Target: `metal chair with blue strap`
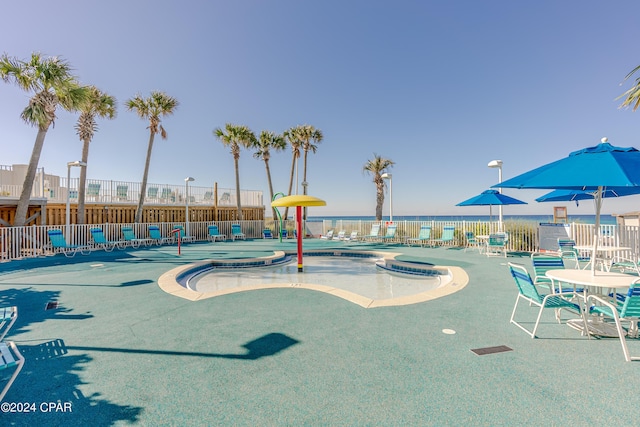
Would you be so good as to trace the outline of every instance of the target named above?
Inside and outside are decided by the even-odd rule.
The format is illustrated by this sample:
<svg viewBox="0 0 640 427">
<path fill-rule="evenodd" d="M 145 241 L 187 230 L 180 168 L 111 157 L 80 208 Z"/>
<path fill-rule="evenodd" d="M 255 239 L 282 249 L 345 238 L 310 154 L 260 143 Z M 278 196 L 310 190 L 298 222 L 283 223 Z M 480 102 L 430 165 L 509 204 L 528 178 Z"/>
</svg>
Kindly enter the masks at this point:
<svg viewBox="0 0 640 427">
<path fill-rule="evenodd" d="M 81 252 L 83 255 L 87 255 L 91 252 L 91 248 L 89 246 L 81 245 L 72 245 L 68 244 L 61 230 L 57 229 L 52 229 L 47 231 L 47 234 L 53 249 L 64 254 L 67 257 L 73 257 L 77 252 Z"/>
<path fill-rule="evenodd" d="M 410 247 L 413 243 L 420 244 L 420 246 L 426 246 L 431 239 L 431 225 L 421 225 L 417 238 L 406 238 L 406 244 Z"/>
<path fill-rule="evenodd" d="M 626 361 L 631 361 L 640 360 L 640 356 L 631 356 L 627 345 L 626 336 L 638 338 L 638 323 L 640 320 L 640 290 L 640 277 L 630 287 L 624 299 L 615 298 L 613 302 L 608 298 L 595 294 L 590 294 L 587 298 L 587 305 L 594 304 L 589 307 L 590 314 L 595 314 L 605 318 L 612 319 L 615 323 L 618 334 Z M 626 330 L 622 325 L 623 322 L 630 322 Z"/>
<path fill-rule="evenodd" d="M 508 263 L 511 274 L 518 288 L 518 294 L 511 317 L 510 322 L 514 324 L 524 331 L 533 338 L 536 338 L 536 332 L 538 328 L 542 314 L 545 308 L 557 310 L 567 310 L 574 314 L 580 314 L 584 321 L 584 314 L 579 304 L 572 301 L 578 301 L 576 292 L 575 291 L 546 294 L 540 294 L 537 288 L 527 270 L 523 265 L 514 263 Z M 516 310 L 521 299 L 529 303 L 530 306 L 534 305 L 540 308 L 533 329 L 529 330 L 515 320 Z M 559 315 L 556 315 L 558 321 L 561 322 Z"/>
<path fill-rule="evenodd" d="M 232 224 L 231 228 L 232 230 L 232 240 L 236 241 L 234 240 L 241 239 L 245 241 L 246 237 L 244 233 L 242 233 L 240 224 Z"/>
<path fill-rule="evenodd" d="M 105 251 L 110 252 L 116 247 L 120 249 L 124 249 L 127 243 L 126 241 L 111 241 L 107 240 L 102 229 L 98 227 L 95 227 L 90 229 L 91 236 L 95 246 L 99 248 L 103 248 Z"/>
<path fill-rule="evenodd" d="M 226 239 L 226 235 L 220 234 L 219 231 L 219 227 L 215 224 L 213 224 L 208 226 L 208 240 L 214 242 L 218 240 L 223 241 L 227 240 Z"/>
<path fill-rule="evenodd" d="M 20 353 L 15 343 L 11 341 L 0 342 L 0 372 L 5 369 L 16 368 L 5 386 L 0 393 L 0 402 L 2 400 L 18 375 L 22 368 L 24 363 L 24 358 Z"/>
</svg>

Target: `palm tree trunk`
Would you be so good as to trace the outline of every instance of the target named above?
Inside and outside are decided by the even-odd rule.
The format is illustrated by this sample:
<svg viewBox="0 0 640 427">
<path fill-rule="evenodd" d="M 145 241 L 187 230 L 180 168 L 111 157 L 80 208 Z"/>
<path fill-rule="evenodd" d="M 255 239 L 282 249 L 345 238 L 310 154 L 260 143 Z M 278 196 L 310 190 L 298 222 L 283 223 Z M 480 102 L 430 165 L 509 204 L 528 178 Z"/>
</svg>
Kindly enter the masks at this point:
<svg viewBox="0 0 640 427">
<path fill-rule="evenodd" d="M 80 176 L 78 192 L 78 206 L 77 217 L 76 224 L 85 224 L 85 208 L 86 186 L 86 166 L 81 166 L 80 171 Z M 81 161 L 86 164 L 88 160 L 89 146 L 90 140 L 84 140 L 83 143 L 82 157 Z"/>
<path fill-rule="evenodd" d="M 240 195 L 240 188 L 239 169 L 238 158 L 234 156 L 235 174 L 236 184 L 236 188 L 237 210 L 237 214 L 239 221 L 242 221 L 243 219 L 241 204 Z"/>
<path fill-rule="evenodd" d="M 376 221 L 381 221 L 382 219 L 382 212 L 384 201 L 384 184 L 377 184 L 377 196 L 376 201 L 377 199 L 376 208 Z"/>
<path fill-rule="evenodd" d="M 306 183 L 307 181 L 307 160 L 308 150 L 305 150 L 304 153 L 303 177 L 303 182 Z M 307 207 L 303 207 L 303 221 L 306 221 L 307 217 Z M 307 196 L 307 185 L 303 185 L 303 194 Z"/>
<path fill-rule="evenodd" d="M 142 222 L 142 218 L 143 208 L 146 191 L 148 175 L 155 133 L 150 130 L 150 134 L 146 159 L 143 177 L 140 190 L 140 195 L 134 222 L 138 223 Z"/>
<path fill-rule="evenodd" d="M 290 181 L 287 195 L 289 196 L 292 194 L 292 190 L 294 178 L 295 166 L 297 155 L 296 157 L 295 151 L 292 157 L 292 164 L 291 168 Z M 288 218 L 288 207 L 285 208 L 284 217 L 285 222 Z"/>
<path fill-rule="evenodd" d="M 273 201 L 273 197 L 274 193 L 273 189 L 272 180 L 270 172 L 269 159 L 264 159 L 267 176 L 270 195 L 270 202 Z M 272 212 L 274 221 L 277 219 L 277 215 L 276 210 L 273 206 L 272 208 Z"/>
<path fill-rule="evenodd" d="M 40 157 L 48 127 L 48 124 L 46 128 L 40 127 L 35 141 L 23 186 L 21 194 L 16 210 L 16 214 L 13 226 L 24 226 L 26 222 L 34 181 Z"/>
</svg>

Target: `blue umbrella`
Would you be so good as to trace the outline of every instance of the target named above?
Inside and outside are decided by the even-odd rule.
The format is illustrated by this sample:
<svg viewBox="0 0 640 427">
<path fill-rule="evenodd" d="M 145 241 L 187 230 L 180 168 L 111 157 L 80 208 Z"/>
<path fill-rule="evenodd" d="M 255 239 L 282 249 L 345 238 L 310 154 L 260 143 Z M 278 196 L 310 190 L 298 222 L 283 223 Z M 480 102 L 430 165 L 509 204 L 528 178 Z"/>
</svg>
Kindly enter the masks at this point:
<svg viewBox="0 0 640 427">
<path fill-rule="evenodd" d="M 496 190 L 486 190 L 480 194 L 457 204 L 456 206 L 490 206 L 490 220 L 492 215 L 491 208 L 494 205 L 503 205 L 528 204 L 525 202 L 503 194 Z"/>
<path fill-rule="evenodd" d="M 616 147 L 606 143 L 607 139 L 603 138 L 600 144 L 570 153 L 568 157 L 556 161 L 542 166 L 493 186 L 494 187 L 544 189 L 588 190 L 594 193 L 596 221 L 592 257 L 596 255 L 598 241 L 600 229 L 600 216 L 603 190 L 623 191 L 632 187 L 640 187 L 640 151 L 632 147 Z"/>
<path fill-rule="evenodd" d="M 579 200 L 593 200 L 595 197 L 595 191 L 585 190 L 568 190 L 554 190 L 535 199 L 538 202 L 552 202 L 575 201 L 577 206 Z M 630 195 L 640 194 L 640 187 L 620 187 L 616 189 L 603 188 L 602 194 L 602 198 L 619 197 Z"/>
</svg>

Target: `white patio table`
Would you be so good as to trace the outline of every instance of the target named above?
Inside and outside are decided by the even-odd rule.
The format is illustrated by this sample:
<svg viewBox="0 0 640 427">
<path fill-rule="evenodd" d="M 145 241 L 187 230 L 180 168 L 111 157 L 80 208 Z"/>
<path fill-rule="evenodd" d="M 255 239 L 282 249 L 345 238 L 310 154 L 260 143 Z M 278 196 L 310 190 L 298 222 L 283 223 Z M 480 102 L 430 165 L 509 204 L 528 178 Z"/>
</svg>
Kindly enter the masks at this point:
<svg viewBox="0 0 640 427">
<path fill-rule="evenodd" d="M 633 282 L 639 278 L 637 276 L 621 273 L 605 271 L 578 270 L 576 269 L 559 269 L 557 270 L 549 270 L 544 274 L 553 281 L 552 289 L 556 289 L 556 282 L 558 282 L 558 288 L 562 288 L 560 283 L 566 283 L 574 285 L 574 289 L 578 286 L 583 287 L 583 300 L 586 301 L 588 291 L 606 295 L 612 290 L 628 289 Z M 587 321 L 589 332 L 594 335 L 617 337 L 618 335 L 615 325 L 591 319 Z M 582 319 L 573 319 L 566 322 L 568 325 L 581 331 L 586 332 Z"/>
</svg>

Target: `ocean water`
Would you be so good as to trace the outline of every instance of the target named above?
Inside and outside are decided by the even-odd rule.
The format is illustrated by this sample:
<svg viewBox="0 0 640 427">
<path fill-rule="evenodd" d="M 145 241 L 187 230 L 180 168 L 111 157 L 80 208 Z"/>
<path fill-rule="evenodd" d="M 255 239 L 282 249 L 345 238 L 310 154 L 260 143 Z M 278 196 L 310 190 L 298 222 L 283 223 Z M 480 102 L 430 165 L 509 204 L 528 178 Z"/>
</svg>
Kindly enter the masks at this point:
<svg viewBox="0 0 640 427">
<path fill-rule="evenodd" d="M 461 215 L 439 216 L 394 216 L 394 222 L 403 221 L 470 221 L 470 222 L 483 221 L 498 221 L 498 215 L 493 215 L 490 219 L 490 215 Z M 540 223 L 553 223 L 553 215 L 503 215 L 503 221 L 528 221 Z M 311 222 L 327 220 L 354 220 L 371 221 L 375 220 L 375 216 L 310 216 L 307 220 Z M 568 215 L 568 223 L 572 222 L 590 224 L 595 224 L 595 215 Z M 616 224 L 616 219 L 613 215 L 601 215 L 600 220 L 601 224 Z M 388 221 L 390 216 L 383 216 L 383 221 Z"/>
</svg>

